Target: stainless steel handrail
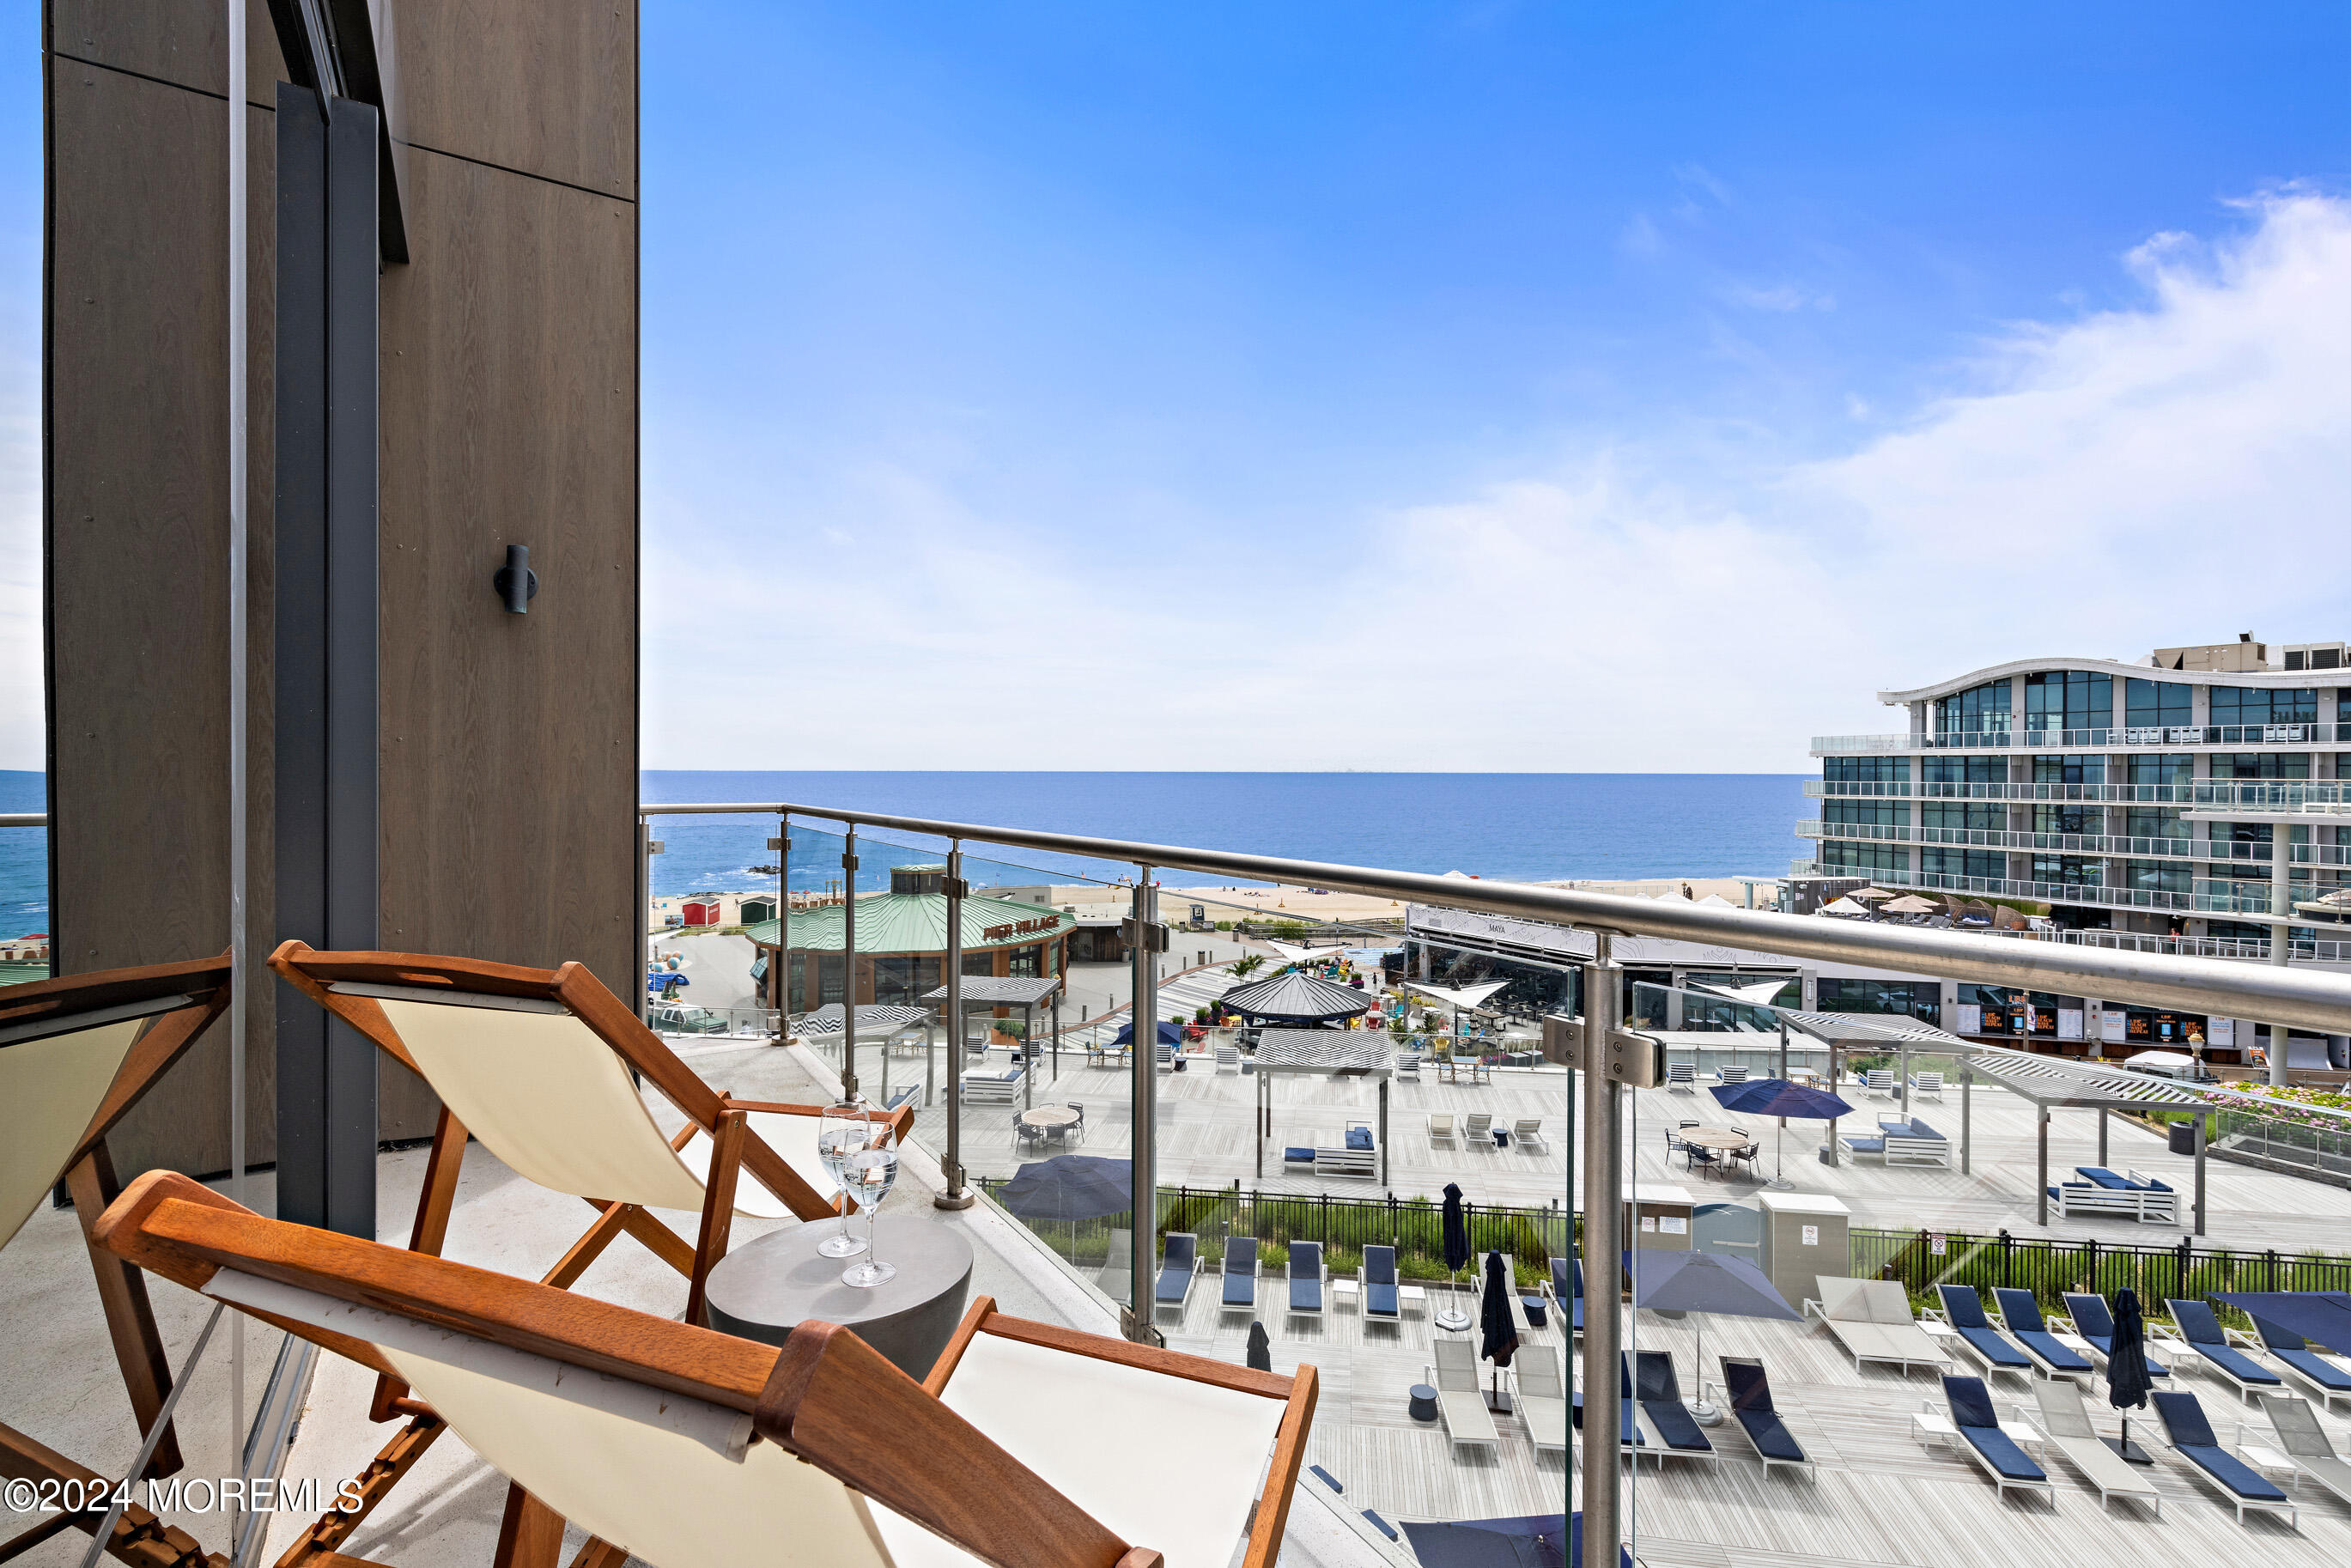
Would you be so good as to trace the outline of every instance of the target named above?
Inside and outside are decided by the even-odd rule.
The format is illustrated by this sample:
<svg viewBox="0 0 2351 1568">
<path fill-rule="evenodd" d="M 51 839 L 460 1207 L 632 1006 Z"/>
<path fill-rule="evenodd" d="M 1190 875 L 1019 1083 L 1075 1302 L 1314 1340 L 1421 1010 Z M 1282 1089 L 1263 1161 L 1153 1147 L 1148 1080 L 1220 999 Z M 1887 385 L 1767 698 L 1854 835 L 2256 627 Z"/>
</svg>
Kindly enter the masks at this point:
<svg viewBox="0 0 2351 1568">
<path fill-rule="evenodd" d="M 0 827 L 41 827 L 47 825 L 48 819 L 45 813 L 0 813 Z"/>
<path fill-rule="evenodd" d="M 1254 881 L 1318 887 L 1630 935 L 1656 936 L 1913 972 L 1972 982 L 2062 992 L 2280 1024 L 2333 1034 L 2351 1033 L 2351 977 L 2306 969 L 2252 967 L 2224 960 L 2009 942 L 1972 934 L 1854 923 L 1503 882 L 1453 877 L 791 803 L 640 805 L 640 815 L 789 815 Z"/>
</svg>

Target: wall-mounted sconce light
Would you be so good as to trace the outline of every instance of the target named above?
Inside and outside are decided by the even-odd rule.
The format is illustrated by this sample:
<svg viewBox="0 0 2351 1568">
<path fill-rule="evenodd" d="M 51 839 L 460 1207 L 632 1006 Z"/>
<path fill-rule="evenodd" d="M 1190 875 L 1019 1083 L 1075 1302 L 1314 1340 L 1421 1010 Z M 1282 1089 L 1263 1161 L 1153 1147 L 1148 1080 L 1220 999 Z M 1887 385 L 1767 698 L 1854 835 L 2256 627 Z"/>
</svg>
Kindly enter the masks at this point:
<svg viewBox="0 0 2351 1568">
<path fill-rule="evenodd" d="M 510 545 L 507 547 L 507 564 L 494 574 L 494 585 L 508 612 L 517 614 L 527 613 L 529 600 L 535 597 L 539 588 L 538 575 L 528 566 L 528 546 Z"/>
</svg>

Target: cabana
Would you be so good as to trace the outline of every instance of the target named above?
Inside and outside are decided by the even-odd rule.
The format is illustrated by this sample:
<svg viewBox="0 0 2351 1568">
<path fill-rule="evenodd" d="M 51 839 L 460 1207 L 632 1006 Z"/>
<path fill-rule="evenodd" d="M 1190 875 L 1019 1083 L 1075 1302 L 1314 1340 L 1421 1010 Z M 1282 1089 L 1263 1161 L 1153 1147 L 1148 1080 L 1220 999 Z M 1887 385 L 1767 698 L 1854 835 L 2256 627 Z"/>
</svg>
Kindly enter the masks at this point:
<svg viewBox="0 0 2351 1568">
<path fill-rule="evenodd" d="M 1910 1110 L 1909 1056 L 1913 1050 L 1964 1060 L 1986 1048 L 1929 1024 L 1891 1015 L 1870 1015 L 1773 1009 L 1784 1032 L 1792 1030 L 1829 1051 L 1830 1082 L 1833 1087 L 1840 1077 L 1843 1054 L 1857 1049 L 1873 1052 L 1892 1050 L 1899 1056 L 1900 1107 L 1906 1117 Z M 1827 1142 L 1827 1162 L 1835 1165 L 1840 1157 L 1834 1135 Z M 1963 1152 L 1967 1135 L 1967 1120 L 1963 1105 L 1962 1134 Z M 1960 1168 L 1966 1169 L 1965 1152 Z"/>
<path fill-rule="evenodd" d="M 1368 1012 L 1374 1004 L 1368 991 L 1337 984 L 1306 973 L 1289 972 L 1230 989 L 1216 1004 L 1218 1009 L 1240 1016 L 1250 1023 L 1295 1028 L 1336 1026 L 1341 1020 Z"/>
<path fill-rule="evenodd" d="M 1041 1005 L 1049 1008 L 1054 1075 L 1057 1079 L 1062 985 L 1061 977 L 963 977 L 959 989 L 966 1019 L 950 1020 L 950 1033 L 959 1051 L 966 1042 L 965 1021 L 974 1010 L 1015 1007 L 1021 1009 L 1024 1045 L 1033 1076 L 1036 1009 Z M 944 1009 L 949 993 L 945 986 L 924 994 L 920 999 Z M 929 1094 L 926 1066 L 926 1102 Z"/>
<path fill-rule="evenodd" d="M 1962 1062 L 1962 1172 L 1968 1169 L 1969 1104 L 1971 1082 L 1978 1075 L 2032 1102 L 2036 1108 L 2038 1163 L 2036 1184 L 2037 1224 L 2046 1227 L 2050 1214 L 2049 1114 L 2052 1108 L 2094 1109 L 2098 1113 L 2098 1155 L 2102 1170 L 2107 1156 L 2108 1124 L 2106 1113 L 2111 1110 L 2186 1112 L 2192 1115 L 2194 1159 L 2192 1234 L 2204 1233 L 2206 1207 L 2206 1150 L 2210 1135 L 2210 1104 L 2198 1094 L 2172 1083 L 2142 1074 L 2093 1069 L 2076 1061 L 1989 1050 L 1976 1052 Z"/>
<path fill-rule="evenodd" d="M 1307 1076 L 1332 1079 L 1374 1079 L 1378 1087 L 1376 1143 L 1380 1182 L 1384 1186 L 1389 1178 L 1389 1086 L 1392 1048 L 1386 1035 L 1368 1032 L 1274 1029 L 1262 1031 L 1254 1061 L 1257 1087 L 1255 1130 L 1257 1176 L 1262 1177 L 1265 1140 L 1271 1133 L 1273 1081 L 1280 1076 Z"/>
</svg>

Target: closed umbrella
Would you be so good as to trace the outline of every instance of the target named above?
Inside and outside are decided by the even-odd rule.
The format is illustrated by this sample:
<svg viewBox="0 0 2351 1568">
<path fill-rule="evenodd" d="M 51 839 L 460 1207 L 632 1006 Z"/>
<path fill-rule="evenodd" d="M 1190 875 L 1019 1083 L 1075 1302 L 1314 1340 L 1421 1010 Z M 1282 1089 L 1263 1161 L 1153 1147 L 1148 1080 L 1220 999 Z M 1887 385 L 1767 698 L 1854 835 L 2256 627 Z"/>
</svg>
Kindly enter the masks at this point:
<svg viewBox="0 0 2351 1568">
<path fill-rule="evenodd" d="M 1499 1371 L 1509 1364 L 1520 1341 L 1510 1300 L 1511 1283 L 1500 1253 L 1489 1253 L 1480 1311 L 1480 1359 L 1490 1361 L 1496 1368 L 1493 1388 L 1488 1401 L 1490 1409 L 1507 1411 L 1499 1388 Z"/>
<path fill-rule="evenodd" d="M 2135 1292 L 2126 1288 L 2118 1291 L 2113 1299 L 2114 1332 L 2105 1363 L 2109 1405 L 2123 1410 L 2146 1405 L 2151 1383 L 2144 1345 L 2145 1331 L 2142 1312 Z M 2130 1442 L 2126 1414 L 2119 1440 L 2107 1440 L 2122 1458 L 2136 1464 L 2153 1465 L 2152 1457 Z"/>
<path fill-rule="evenodd" d="M 1449 1272 L 1456 1275 L 1469 1262 L 1471 1256 L 1462 1206 L 1462 1193 L 1457 1184 L 1448 1183 L 1444 1189 L 1441 1219 L 1443 1260 Z M 1469 1316 L 1457 1308 L 1449 1307 L 1437 1314 L 1435 1321 L 1438 1326 L 1458 1332 L 1468 1328 Z"/>
<path fill-rule="evenodd" d="M 1272 1371 L 1268 1333 L 1261 1321 L 1253 1321 L 1248 1342 L 1246 1360 L 1249 1368 L 1268 1372 Z"/>
<path fill-rule="evenodd" d="M 1854 1109 L 1837 1095 L 1780 1079 L 1757 1079 L 1738 1084 L 1711 1086 L 1709 1090 L 1726 1110 L 1750 1114 L 1787 1118 L 1835 1120 Z M 1775 1127 L 1775 1170 L 1782 1167 L 1782 1150 L 1784 1129 Z"/>
<path fill-rule="evenodd" d="M 1799 1322 L 1800 1318 L 1758 1266 L 1734 1257 L 1698 1251 L 1655 1251 L 1646 1258 L 1637 1274 L 1635 1305 L 1659 1312 L 1727 1315 Z M 1710 1426 L 1718 1418 L 1704 1396 L 1703 1317 L 1698 1325 L 1697 1364 L 1699 1396 L 1691 1408 L 1696 1418 Z"/>
</svg>

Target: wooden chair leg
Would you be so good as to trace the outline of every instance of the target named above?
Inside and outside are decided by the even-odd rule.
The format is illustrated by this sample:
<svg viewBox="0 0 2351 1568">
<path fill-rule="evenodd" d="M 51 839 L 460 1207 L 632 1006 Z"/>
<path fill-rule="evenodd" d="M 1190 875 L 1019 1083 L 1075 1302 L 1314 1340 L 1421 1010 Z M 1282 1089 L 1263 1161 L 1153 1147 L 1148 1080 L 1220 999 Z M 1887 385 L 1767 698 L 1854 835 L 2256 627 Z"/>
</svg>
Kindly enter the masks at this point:
<svg viewBox="0 0 2351 1568">
<path fill-rule="evenodd" d="M 99 1244 L 94 1237 L 94 1224 L 120 1192 L 106 1143 L 102 1139 L 67 1172 L 66 1180 L 89 1252 L 110 1341 L 142 1437 L 151 1431 L 172 1386 L 167 1362 L 141 1272 Z M 147 1473 L 158 1477 L 174 1475 L 183 1467 L 175 1432 L 168 1428 L 158 1442 Z"/>
<path fill-rule="evenodd" d="M 225 1555 L 206 1552 L 188 1532 L 165 1525 L 146 1509 L 133 1502 L 123 1509 L 106 1544 L 110 1554 L 138 1568 L 229 1568 Z M 0 1479 L 40 1482 L 52 1480 L 103 1489 L 109 1483 L 105 1479 L 10 1427 L 0 1426 Z M 15 1555 L 48 1538 L 43 1526 L 11 1538 L 3 1555 Z M 78 1511 L 64 1516 L 69 1526 L 93 1532 L 104 1516 L 101 1511 Z"/>
<path fill-rule="evenodd" d="M 566 1521 L 517 1483 L 510 1483 L 492 1568 L 558 1568 Z"/>
<path fill-rule="evenodd" d="M 440 1112 L 413 1227 L 410 1250 L 438 1257 L 443 1250 L 468 1134 L 460 1122 L 444 1105 Z M 379 1375 L 371 1401 L 370 1420 L 380 1423 L 400 1417 L 413 1402 L 407 1399 L 408 1386 L 386 1375 Z"/>
<path fill-rule="evenodd" d="M 600 1539 L 590 1538 L 572 1561 L 569 1568 L 622 1568 L 630 1556 L 624 1549 Z"/>
<path fill-rule="evenodd" d="M 717 1119 L 684 1319 L 687 1323 L 706 1327 L 706 1280 L 710 1268 L 726 1254 L 730 1231 L 747 1120 L 743 1111 L 728 1108 Z"/>
</svg>

